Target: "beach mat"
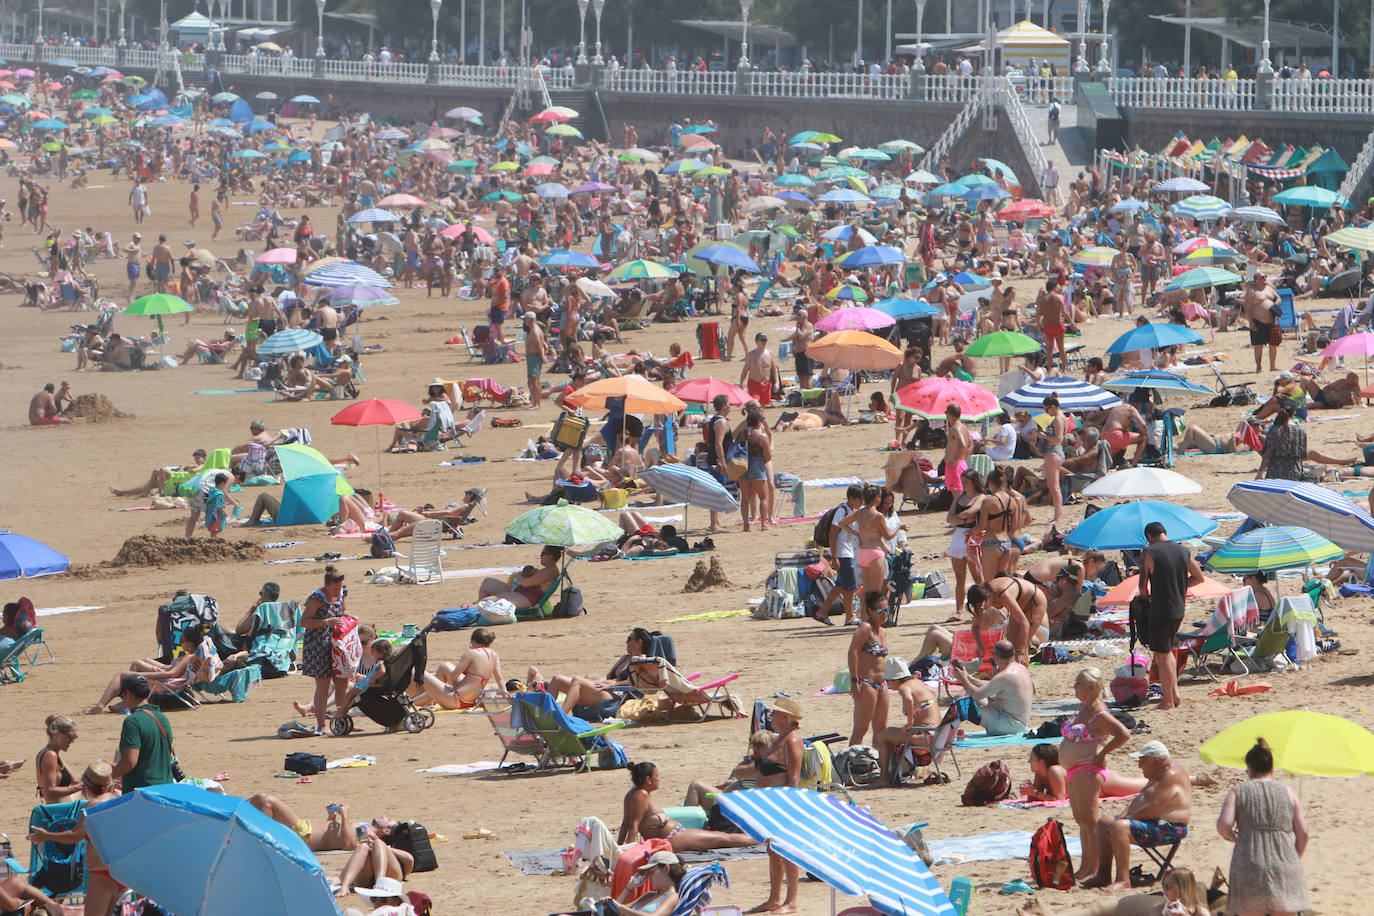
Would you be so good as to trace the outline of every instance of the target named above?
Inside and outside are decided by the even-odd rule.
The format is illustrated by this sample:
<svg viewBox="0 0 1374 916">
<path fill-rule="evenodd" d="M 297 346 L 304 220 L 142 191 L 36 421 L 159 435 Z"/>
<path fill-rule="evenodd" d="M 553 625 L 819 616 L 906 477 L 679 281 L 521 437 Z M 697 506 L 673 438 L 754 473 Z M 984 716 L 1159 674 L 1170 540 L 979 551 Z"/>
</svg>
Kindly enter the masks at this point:
<svg viewBox="0 0 1374 916">
<path fill-rule="evenodd" d="M 444 764 L 416 770 L 417 773 L 439 775 L 466 775 L 496 769 L 501 765 L 495 761 L 477 761 L 472 763 L 460 764 Z"/>
<path fill-rule="evenodd" d="M 199 390 L 191 392 L 194 395 L 223 395 L 249 393 L 258 393 L 261 389 L 256 388 L 248 389 Z"/>
<path fill-rule="evenodd" d="M 36 617 L 53 616 L 104 609 L 104 606 L 63 606 L 35 609 L 35 613 Z"/>
<path fill-rule="evenodd" d="M 528 875 L 552 876 L 563 873 L 561 850 L 528 850 L 524 851 L 501 851 L 502 855 L 510 861 L 511 865 Z M 764 846 L 753 847 L 682 852 L 677 854 L 686 865 L 725 861 L 766 858 Z M 1026 838 L 1022 854 L 1023 859 L 1029 852 L 1029 834 L 1025 834 Z"/>
<path fill-rule="evenodd" d="M 939 839 L 926 839 L 936 865 L 944 865 L 983 861 L 1018 860 L 1025 861 L 1029 855 L 1032 834 L 1025 831 L 1014 830 L 989 833 L 974 836 Z M 1069 853 L 1076 858 L 1081 858 L 1081 844 L 1076 836 L 1065 835 Z"/>
<path fill-rule="evenodd" d="M 985 735 L 975 735 L 964 737 L 956 742 L 955 747 L 959 749 L 968 749 L 993 748 L 1024 745 L 1033 745 L 1042 743 L 1057 744 L 1064 740 L 1059 737 L 1039 739 L 1027 737 L 1023 735 L 989 736 Z"/>
</svg>

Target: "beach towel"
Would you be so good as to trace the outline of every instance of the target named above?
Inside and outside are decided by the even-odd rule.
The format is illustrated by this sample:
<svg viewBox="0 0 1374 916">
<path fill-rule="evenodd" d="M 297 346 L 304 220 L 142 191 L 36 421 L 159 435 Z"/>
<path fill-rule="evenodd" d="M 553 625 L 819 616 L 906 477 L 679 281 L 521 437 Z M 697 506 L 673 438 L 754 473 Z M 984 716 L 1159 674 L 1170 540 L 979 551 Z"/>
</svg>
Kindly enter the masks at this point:
<svg viewBox="0 0 1374 916">
<path fill-rule="evenodd" d="M 1265 692 L 1272 690 L 1272 685 L 1266 682 L 1255 682 L 1241 686 L 1237 679 L 1233 678 L 1211 691 L 1208 696 L 1215 697 L 1221 697 L 1228 696 L 1233 697 Z"/>
<path fill-rule="evenodd" d="M 39 617 L 50 616 L 104 609 L 105 606 L 81 606 L 62 606 L 46 608 L 39 608 L 35 610 L 35 616 Z"/>
<path fill-rule="evenodd" d="M 1031 745 L 1043 743 L 1058 744 L 1063 738 L 1049 738 L 1045 739 L 1029 737 L 1022 735 L 1008 735 L 994 736 L 982 734 L 965 735 L 955 743 L 955 747 L 974 749 L 1024 745 Z"/>
<path fill-rule="evenodd" d="M 1249 628 L 1258 622 L 1259 612 L 1258 602 L 1250 586 L 1243 586 L 1231 591 L 1230 596 L 1224 596 L 1218 601 L 1226 606 L 1226 612 L 1238 630 Z"/>
<path fill-rule="evenodd" d="M 958 864 L 968 862 L 1028 859 L 1032 834 L 1025 831 L 1014 830 L 997 832 L 965 837 L 954 837 L 927 841 L 936 865 Z M 1070 855 L 1081 857 L 1081 845 L 1077 837 L 1066 837 Z M 898 832 L 904 835 L 910 828 Z"/>
<path fill-rule="evenodd" d="M 541 850 L 505 851 L 500 852 L 513 866 L 528 875 L 552 876 L 563 873 L 562 850 Z M 762 846 L 753 847 L 681 852 L 677 855 L 686 864 L 690 865 L 714 862 L 766 858 L 766 852 Z M 1029 834 L 1025 834 L 1027 838 L 1025 849 L 1029 849 Z M 1027 854 L 1023 851 L 1022 858 Z"/>
<path fill-rule="evenodd" d="M 747 609 L 730 610 L 706 612 L 681 616 L 654 621 L 659 624 L 694 621 L 712 621 L 744 616 L 750 616 L 751 612 Z"/>
<path fill-rule="evenodd" d="M 376 755 L 354 755 L 347 757 L 341 758 L 327 762 L 326 769 L 352 768 L 365 767 L 375 765 L 377 760 Z"/>
<path fill-rule="evenodd" d="M 443 764 L 416 770 L 417 773 L 437 775 L 465 775 L 499 768 L 499 763 L 495 761 L 477 761 L 472 763 L 460 764 Z"/>
</svg>

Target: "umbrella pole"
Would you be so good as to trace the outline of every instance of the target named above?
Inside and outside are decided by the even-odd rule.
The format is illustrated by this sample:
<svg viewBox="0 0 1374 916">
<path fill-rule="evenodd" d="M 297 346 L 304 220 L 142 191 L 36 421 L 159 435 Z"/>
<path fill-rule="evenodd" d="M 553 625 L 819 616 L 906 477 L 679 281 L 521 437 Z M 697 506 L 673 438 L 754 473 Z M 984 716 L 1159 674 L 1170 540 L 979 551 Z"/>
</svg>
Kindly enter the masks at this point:
<svg viewBox="0 0 1374 916">
<path fill-rule="evenodd" d="M 382 495 L 382 471 L 380 455 L 381 454 L 380 443 L 380 426 L 374 426 L 374 434 L 377 460 L 378 464 L 378 488 L 376 496 L 374 500 L 374 506 L 380 510 Z"/>
</svg>

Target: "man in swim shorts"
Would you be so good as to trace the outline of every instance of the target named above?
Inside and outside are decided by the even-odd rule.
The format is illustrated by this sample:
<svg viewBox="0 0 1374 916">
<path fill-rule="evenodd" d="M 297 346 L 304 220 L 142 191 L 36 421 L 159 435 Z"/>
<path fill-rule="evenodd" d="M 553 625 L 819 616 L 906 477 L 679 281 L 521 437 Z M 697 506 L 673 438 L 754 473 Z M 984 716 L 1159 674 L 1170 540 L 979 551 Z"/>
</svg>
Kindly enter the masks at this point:
<svg viewBox="0 0 1374 916">
<path fill-rule="evenodd" d="M 42 390 L 31 399 L 28 415 L 30 426 L 68 424 L 72 421 L 60 416 L 55 394 L 55 387 L 53 383 L 47 383 Z"/>
<path fill-rule="evenodd" d="M 1144 847 L 1173 845 L 1187 836 L 1191 813 L 1191 780 L 1185 768 L 1170 760 L 1170 753 L 1164 742 L 1149 741 L 1137 752 L 1129 755 L 1137 761 L 1148 783 L 1118 817 L 1105 816 L 1098 819 L 1096 839 L 1099 849 L 1097 873 L 1082 882 L 1084 887 L 1103 887 L 1108 890 L 1118 891 L 1130 888 L 1130 847 L 1132 843 Z M 1116 881 L 1109 884 L 1113 863 L 1116 871 Z"/>
<path fill-rule="evenodd" d="M 966 426 L 961 421 L 962 411 L 960 405 L 951 402 L 945 409 L 946 427 L 946 444 L 944 468 L 944 474 L 947 490 L 951 492 L 962 492 L 963 488 L 962 476 L 967 467 L 967 460 L 972 452 L 972 437 Z"/>
<path fill-rule="evenodd" d="M 1256 372 L 1261 371 L 1262 353 L 1265 346 L 1269 346 L 1269 357 L 1270 371 L 1277 371 L 1276 363 L 1278 347 L 1282 339 L 1282 331 L 1277 325 L 1278 294 L 1269 283 L 1266 275 L 1257 270 L 1243 294 L 1242 309 L 1250 323 L 1250 343 L 1254 352 Z"/>
</svg>

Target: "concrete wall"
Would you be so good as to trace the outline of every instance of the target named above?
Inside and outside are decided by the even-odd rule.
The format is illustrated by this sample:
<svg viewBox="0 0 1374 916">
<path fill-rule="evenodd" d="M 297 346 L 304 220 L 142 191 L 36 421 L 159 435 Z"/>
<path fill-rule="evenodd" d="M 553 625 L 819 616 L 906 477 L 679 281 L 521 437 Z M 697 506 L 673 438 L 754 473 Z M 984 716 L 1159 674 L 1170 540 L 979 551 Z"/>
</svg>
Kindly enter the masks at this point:
<svg viewBox="0 0 1374 916">
<path fill-rule="evenodd" d="M 950 156 L 956 172 L 963 174 L 969 172 L 975 159 L 984 158 L 994 158 L 1003 162 L 1013 170 L 1019 179 L 1025 196 L 1041 198 L 1040 177 L 1032 167 L 1020 142 L 1004 110 L 999 105 L 996 126 L 991 131 L 984 128 L 984 117 L 981 113 L 975 117 L 964 135 L 954 146 Z"/>
</svg>

